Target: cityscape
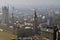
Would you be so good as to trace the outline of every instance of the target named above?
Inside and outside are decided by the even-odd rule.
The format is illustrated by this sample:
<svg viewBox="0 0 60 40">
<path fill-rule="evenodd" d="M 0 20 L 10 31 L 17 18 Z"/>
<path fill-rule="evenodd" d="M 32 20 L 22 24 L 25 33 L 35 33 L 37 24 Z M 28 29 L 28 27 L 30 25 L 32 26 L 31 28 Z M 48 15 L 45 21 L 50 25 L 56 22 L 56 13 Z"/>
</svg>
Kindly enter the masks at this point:
<svg viewBox="0 0 60 40">
<path fill-rule="evenodd" d="M 44 0 L 46 1 L 42 0 L 44 1 L 40 0 L 19 0 L 21 1 L 17 0 L 8 0 L 10 1 L 6 0 L 0 0 L 0 5 L 1 3 L 0 8 L 0 40 L 60 40 L 60 6 L 58 2 L 59 2 L 59 0 L 55 1 L 57 0 L 54 1 L 50 0 Z"/>
</svg>

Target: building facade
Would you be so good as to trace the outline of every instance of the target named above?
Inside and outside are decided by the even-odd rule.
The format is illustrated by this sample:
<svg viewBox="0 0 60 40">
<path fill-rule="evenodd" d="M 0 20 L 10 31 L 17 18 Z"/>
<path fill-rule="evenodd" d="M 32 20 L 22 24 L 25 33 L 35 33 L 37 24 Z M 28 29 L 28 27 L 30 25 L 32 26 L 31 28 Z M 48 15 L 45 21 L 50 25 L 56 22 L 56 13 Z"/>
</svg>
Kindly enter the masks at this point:
<svg viewBox="0 0 60 40">
<path fill-rule="evenodd" d="M 3 6 L 2 9 L 2 24 L 8 24 L 9 22 L 9 8 L 5 6 Z"/>
</svg>

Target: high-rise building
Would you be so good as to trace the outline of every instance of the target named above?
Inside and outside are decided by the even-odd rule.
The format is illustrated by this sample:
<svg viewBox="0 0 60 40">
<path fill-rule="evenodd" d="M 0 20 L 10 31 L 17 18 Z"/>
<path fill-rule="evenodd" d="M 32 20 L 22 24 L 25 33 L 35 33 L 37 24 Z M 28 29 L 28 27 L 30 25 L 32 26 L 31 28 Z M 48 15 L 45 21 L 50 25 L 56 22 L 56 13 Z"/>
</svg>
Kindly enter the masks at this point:
<svg viewBox="0 0 60 40">
<path fill-rule="evenodd" d="M 34 22 L 33 21 L 34 29 L 35 33 L 37 33 L 37 17 L 36 10 L 34 10 L 34 16 L 33 14 L 34 18 L 33 16 Z"/>
<path fill-rule="evenodd" d="M 8 24 L 9 22 L 9 14 L 8 16 L 9 12 L 9 8 L 7 6 L 3 6 L 2 9 L 2 24 Z"/>
</svg>

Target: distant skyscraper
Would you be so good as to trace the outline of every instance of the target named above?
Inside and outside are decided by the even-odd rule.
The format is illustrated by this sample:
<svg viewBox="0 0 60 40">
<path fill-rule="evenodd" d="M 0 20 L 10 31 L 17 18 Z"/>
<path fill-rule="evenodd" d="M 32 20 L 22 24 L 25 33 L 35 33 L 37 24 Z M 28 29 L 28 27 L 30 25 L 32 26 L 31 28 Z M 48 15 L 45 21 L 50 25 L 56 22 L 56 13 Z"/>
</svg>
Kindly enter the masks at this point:
<svg viewBox="0 0 60 40">
<path fill-rule="evenodd" d="M 34 26 L 34 30 L 36 34 L 37 32 L 37 17 L 36 10 L 34 10 L 34 18 L 33 16 L 34 20 L 34 24 L 33 22 Z"/>
<path fill-rule="evenodd" d="M 8 24 L 9 22 L 9 14 L 8 16 L 9 12 L 9 8 L 7 6 L 3 6 L 2 9 L 2 24 Z"/>
<path fill-rule="evenodd" d="M 47 25 L 50 25 L 50 21 L 51 20 L 47 19 Z"/>
</svg>

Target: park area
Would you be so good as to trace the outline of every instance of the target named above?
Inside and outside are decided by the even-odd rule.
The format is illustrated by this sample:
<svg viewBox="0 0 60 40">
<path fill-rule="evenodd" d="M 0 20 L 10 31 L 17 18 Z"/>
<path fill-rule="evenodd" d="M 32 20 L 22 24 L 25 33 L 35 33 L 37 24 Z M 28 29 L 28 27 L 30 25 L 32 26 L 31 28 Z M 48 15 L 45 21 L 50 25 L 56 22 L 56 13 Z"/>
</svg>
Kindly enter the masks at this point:
<svg viewBox="0 0 60 40">
<path fill-rule="evenodd" d="M 0 32 L 0 40 L 10 40 L 14 38 L 16 38 L 16 36 L 6 32 Z"/>
</svg>

